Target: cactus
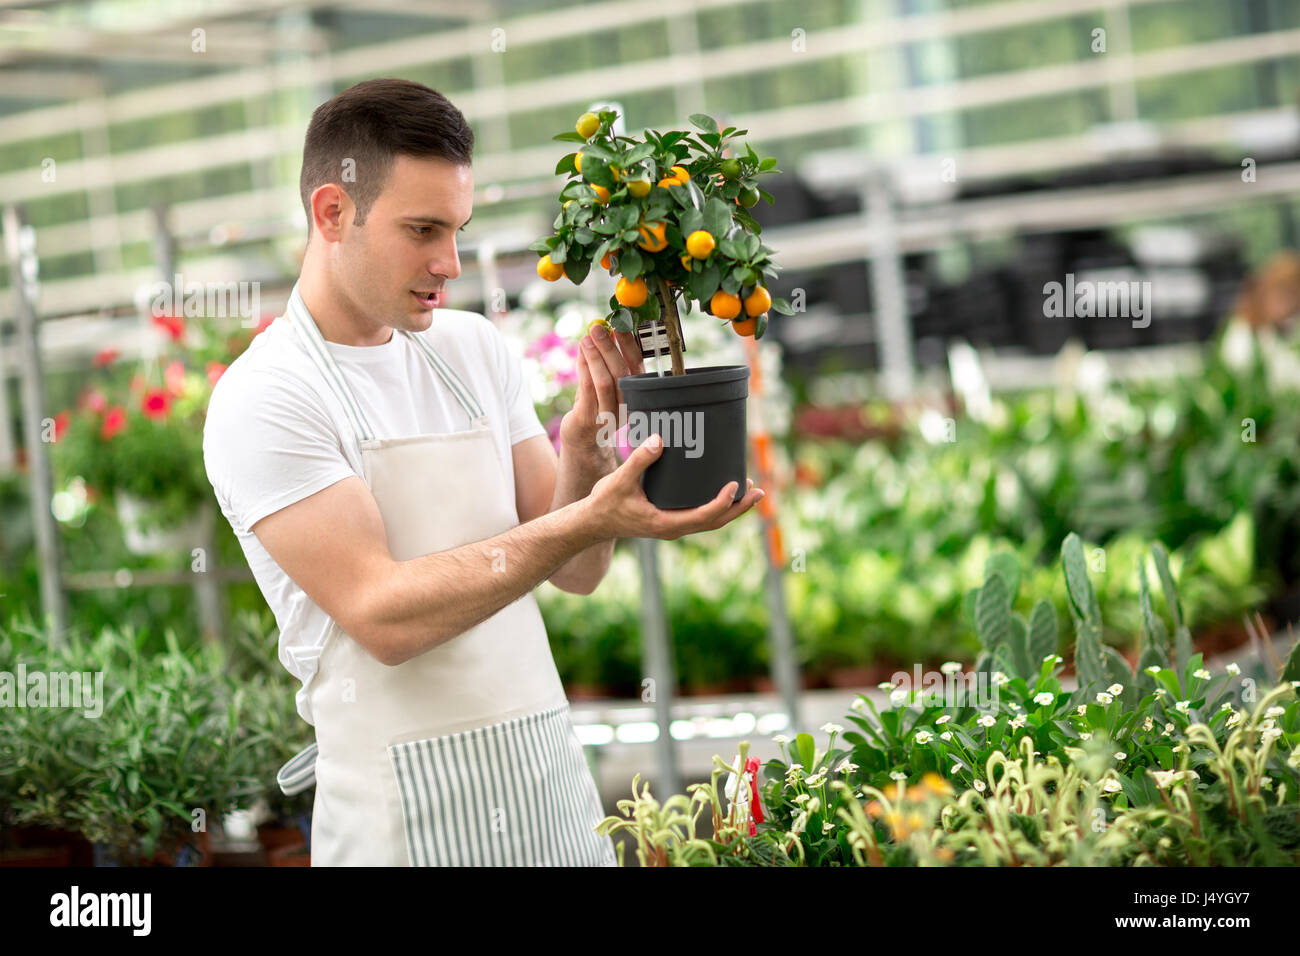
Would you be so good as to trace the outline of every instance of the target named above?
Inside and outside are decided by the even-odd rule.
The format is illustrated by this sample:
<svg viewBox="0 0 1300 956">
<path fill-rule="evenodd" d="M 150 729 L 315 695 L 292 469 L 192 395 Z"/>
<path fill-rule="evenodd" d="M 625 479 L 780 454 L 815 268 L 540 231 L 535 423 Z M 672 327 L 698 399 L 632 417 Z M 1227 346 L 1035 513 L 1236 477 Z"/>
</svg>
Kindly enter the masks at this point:
<svg viewBox="0 0 1300 956">
<path fill-rule="evenodd" d="M 1098 602 L 1087 573 L 1080 539 L 1076 533 L 1070 533 L 1062 544 L 1062 563 L 1065 576 L 1070 609 L 1076 630 L 1075 653 L 1075 668 L 1080 688 L 1085 689 L 1099 683 L 1104 677 L 1101 634 L 1101 620 Z"/>
<path fill-rule="evenodd" d="M 1168 553 L 1161 543 L 1157 542 L 1151 547 L 1169 612 L 1175 627 L 1173 648 L 1175 672 L 1182 675 L 1193 650 L 1190 632 L 1183 622 L 1176 588 L 1169 568 Z"/>
<path fill-rule="evenodd" d="M 1012 605 L 1018 593 L 1020 578 L 1019 567 L 1013 555 L 1002 553 L 990 556 L 985 566 L 986 583 L 974 594 L 974 616 L 977 634 L 984 648 L 976 666 L 978 672 L 988 673 L 993 670 L 1000 670 L 1028 681 L 1037 673 L 1037 661 L 1033 660 L 1031 632 L 1023 618 L 1012 612 Z M 1051 648 L 1056 648 L 1054 615 L 1051 621 Z M 1039 635 L 1039 641 L 1046 644 L 1046 635 Z"/>
</svg>

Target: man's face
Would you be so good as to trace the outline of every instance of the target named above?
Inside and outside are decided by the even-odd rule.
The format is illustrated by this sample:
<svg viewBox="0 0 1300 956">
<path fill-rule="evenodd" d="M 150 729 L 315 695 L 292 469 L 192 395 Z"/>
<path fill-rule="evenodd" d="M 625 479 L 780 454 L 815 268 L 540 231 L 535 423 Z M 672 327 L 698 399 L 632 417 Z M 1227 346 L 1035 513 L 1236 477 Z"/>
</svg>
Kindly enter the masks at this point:
<svg viewBox="0 0 1300 956">
<path fill-rule="evenodd" d="M 473 181 L 471 167 L 440 159 L 397 156 L 386 184 L 368 212 L 361 227 L 349 222 L 335 251 L 337 292 L 349 300 L 358 318 L 383 326 L 422 332 L 432 324 L 432 310 L 446 302 L 445 283 L 458 277 L 461 272 L 456 243 L 458 231 L 469 221 L 472 211 Z"/>
</svg>

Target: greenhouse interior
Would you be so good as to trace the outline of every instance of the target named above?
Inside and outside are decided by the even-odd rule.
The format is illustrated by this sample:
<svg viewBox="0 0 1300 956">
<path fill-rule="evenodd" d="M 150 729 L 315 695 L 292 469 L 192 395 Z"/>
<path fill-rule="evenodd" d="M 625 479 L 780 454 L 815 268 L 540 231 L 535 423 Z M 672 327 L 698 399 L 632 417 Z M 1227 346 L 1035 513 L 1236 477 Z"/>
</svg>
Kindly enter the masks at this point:
<svg viewBox="0 0 1300 956">
<path fill-rule="evenodd" d="M 1300 9 L 1291 0 L 618 0 L 451 3 L 444 0 L 32 0 L 0 6 L 0 867 L 557 866 L 1274 867 L 1300 864 Z"/>
</svg>

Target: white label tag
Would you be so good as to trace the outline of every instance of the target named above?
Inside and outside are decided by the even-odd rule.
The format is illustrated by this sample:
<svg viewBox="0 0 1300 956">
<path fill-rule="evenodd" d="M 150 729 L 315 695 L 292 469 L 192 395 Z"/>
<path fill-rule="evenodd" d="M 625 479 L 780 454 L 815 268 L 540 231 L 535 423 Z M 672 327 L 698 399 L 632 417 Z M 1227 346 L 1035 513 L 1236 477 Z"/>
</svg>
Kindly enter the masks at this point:
<svg viewBox="0 0 1300 956">
<path fill-rule="evenodd" d="M 637 331 L 644 359 L 660 355 L 670 355 L 670 349 L 665 324 L 656 321 L 647 325 L 639 327 Z M 681 340 L 682 352 L 686 352 L 684 333 Z"/>
</svg>

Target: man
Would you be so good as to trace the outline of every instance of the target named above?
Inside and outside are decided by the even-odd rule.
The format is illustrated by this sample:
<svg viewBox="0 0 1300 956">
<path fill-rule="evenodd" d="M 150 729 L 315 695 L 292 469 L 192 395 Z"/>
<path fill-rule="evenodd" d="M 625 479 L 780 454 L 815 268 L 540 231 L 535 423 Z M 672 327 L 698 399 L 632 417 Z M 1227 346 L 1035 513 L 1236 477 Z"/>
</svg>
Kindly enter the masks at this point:
<svg viewBox="0 0 1300 956">
<path fill-rule="evenodd" d="M 592 832 L 602 815 L 532 592 L 545 579 L 571 593 L 590 594 L 606 571 L 617 537 L 671 538 L 720 527 L 750 509 L 763 493 L 752 487 L 735 503 L 733 482 L 702 508 L 665 512 L 647 502 L 638 479 L 660 450 L 647 440 L 620 467 L 613 448 L 598 442 L 599 412 L 618 413 L 618 377 L 643 370 L 635 336 L 584 338 L 576 405 L 562 420 L 558 457 L 536 416 L 519 367 L 493 324 L 480 314 L 441 309 L 447 283 L 460 275 L 455 236 L 471 219 L 473 134 L 460 112 L 440 94 L 417 83 L 385 78 L 355 85 L 316 109 L 306 134 L 300 188 L 310 230 L 301 273 L 285 311 L 228 369 L 212 393 L 203 448 L 209 479 L 279 625 L 279 659 L 301 682 L 297 710 L 315 727 L 316 743 L 281 770 L 286 793 L 316 784 L 311 850 L 314 865 L 613 865 L 612 842 Z"/>
</svg>

